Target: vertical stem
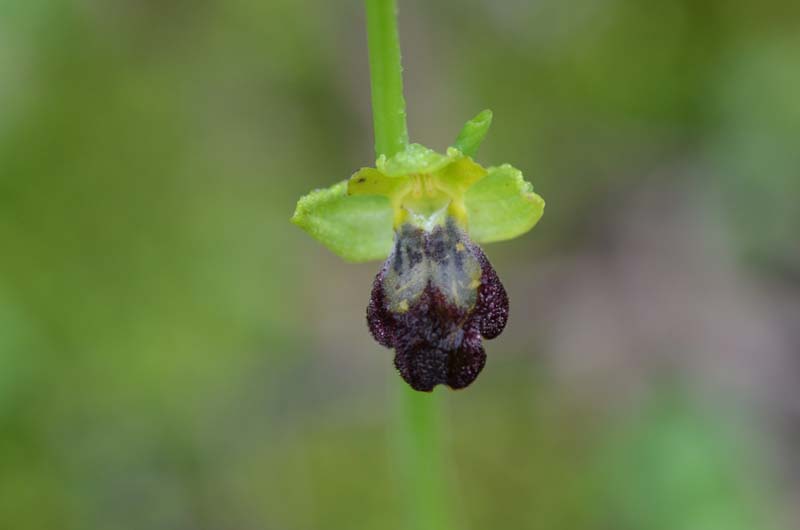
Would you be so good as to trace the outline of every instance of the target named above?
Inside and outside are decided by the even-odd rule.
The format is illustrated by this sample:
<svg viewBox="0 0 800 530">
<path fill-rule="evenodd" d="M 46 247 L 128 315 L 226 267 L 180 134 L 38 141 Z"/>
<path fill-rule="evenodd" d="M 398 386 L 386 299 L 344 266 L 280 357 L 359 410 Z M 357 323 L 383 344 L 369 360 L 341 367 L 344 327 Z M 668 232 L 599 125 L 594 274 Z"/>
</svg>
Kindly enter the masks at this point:
<svg viewBox="0 0 800 530">
<path fill-rule="evenodd" d="M 447 530 L 446 493 L 441 458 L 440 419 L 439 406 L 442 396 L 414 391 L 398 380 L 397 413 L 393 439 L 396 474 L 399 480 L 398 491 L 405 501 L 403 508 L 409 519 L 403 527 L 412 530 Z M 397 22 L 396 0 L 365 0 L 368 39 L 374 130 L 376 155 L 391 156 L 405 149 L 408 143 L 405 106 L 403 94 L 402 71 Z"/>
<path fill-rule="evenodd" d="M 371 84 L 375 147 L 376 155 L 384 154 L 389 157 L 405 148 L 408 142 L 405 105 L 403 94 L 402 71 L 397 22 L 397 13 L 396 0 L 365 0 Z"/>
<path fill-rule="evenodd" d="M 401 382 L 398 386 L 398 410 L 394 441 L 394 451 L 397 476 L 399 480 L 399 492 L 404 500 L 404 512 L 407 522 L 402 526 L 411 530 L 446 530 L 450 528 L 448 517 L 447 502 L 448 498 L 441 452 L 441 395 L 416 392 Z"/>
</svg>

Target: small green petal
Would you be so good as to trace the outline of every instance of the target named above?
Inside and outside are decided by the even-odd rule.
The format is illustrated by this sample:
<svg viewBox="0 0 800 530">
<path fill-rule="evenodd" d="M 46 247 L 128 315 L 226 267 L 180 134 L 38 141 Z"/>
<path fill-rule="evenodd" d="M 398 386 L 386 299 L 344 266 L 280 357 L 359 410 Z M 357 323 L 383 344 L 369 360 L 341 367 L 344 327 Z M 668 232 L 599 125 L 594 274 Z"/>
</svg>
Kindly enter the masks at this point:
<svg viewBox="0 0 800 530">
<path fill-rule="evenodd" d="M 384 196 L 372 195 L 347 195 L 348 181 L 343 181 L 327 189 L 316 190 L 306 195 L 299 200 L 294 214 L 291 220 L 346 261 L 357 262 L 385 259 L 391 251 L 393 240 L 393 211 L 388 199 Z"/>
<path fill-rule="evenodd" d="M 524 180 L 521 172 L 507 164 L 501 166 L 488 168 L 488 174 L 467 190 L 464 201 L 468 217 L 470 238 L 479 243 L 486 243 L 505 240 L 519 236 L 532 228 L 542 216 L 545 203 L 543 199 L 533 191 L 532 185 Z"/>
<path fill-rule="evenodd" d="M 468 157 L 461 156 L 461 153 L 450 147 L 448 154 L 452 159 L 451 163 L 446 166 L 436 173 L 436 177 L 437 183 L 443 187 L 452 197 L 459 197 L 468 189 L 487 175 L 487 171 L 481 166 Z"/>
<path fill-rule="evenodd" d="M 394 227 L 400 226 L 405 216 L 401 207 L 402 198 L 408 193 L 412 186 L 411 178 L 407 176 L 391 177 L 374 168 L 362 168 L 351 177 L 348 182 L 347 193 L 355 196 L 378 195 L 387 197 L 393 212 Z"/>
<path fill-rule="evenodd" d="M 478 150 L 490 127 L 492 120 L 492 110 L 486 109 L 481 112 L 465 124 L 457 138 L 454 146 L 466 156 L 474 157 Z"/>
<path fill-rule="evenodd" d="M 353 195 L 382 195 L 390 198 L 395 195 L 403 193 L 410 185 L 409 178 L 405 176 L 401 177 L 391 177 L 374 168 L 362 168 L 351 177 L 348 182 L 348 194 Z"/>
<path fill-rule="evenodd" d="M 438 153 L 419 144 L 409 144 L 405 150 L 400 152 L 387 160 L 383 155 L 377 160 L 376 165 L 379 171 L 390 177 L 397 177 L 413 174 L 432 173 L 447 165 L 451 161 L 451 157 Z"/>
</svg>

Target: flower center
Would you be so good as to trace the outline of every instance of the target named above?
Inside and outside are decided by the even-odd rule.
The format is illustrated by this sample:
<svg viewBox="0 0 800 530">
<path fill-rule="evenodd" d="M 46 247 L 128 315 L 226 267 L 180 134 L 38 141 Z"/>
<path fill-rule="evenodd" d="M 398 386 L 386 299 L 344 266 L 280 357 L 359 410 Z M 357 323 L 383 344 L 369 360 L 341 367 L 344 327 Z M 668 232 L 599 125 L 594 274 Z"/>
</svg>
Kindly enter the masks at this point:
<svg viewBox="0 0 800 530">
<path fill-rule="evenodd" d="M 427 173 L 410 174 L 411 185 L 403 195 L 399 202 L 401 206 L 409 215 L 407 220 L 420 227 L 429 230 L 435 225 L 441 223 L 453 198 L 439 186 L 435 176 Z"/>
</svg>

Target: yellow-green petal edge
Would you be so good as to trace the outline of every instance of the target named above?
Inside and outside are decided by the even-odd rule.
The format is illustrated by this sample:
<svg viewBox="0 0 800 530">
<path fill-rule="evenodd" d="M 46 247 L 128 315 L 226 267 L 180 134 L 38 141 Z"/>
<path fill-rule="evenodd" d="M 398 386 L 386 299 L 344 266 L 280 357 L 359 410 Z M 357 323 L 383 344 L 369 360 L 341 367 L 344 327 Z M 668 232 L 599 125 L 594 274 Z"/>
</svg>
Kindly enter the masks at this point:
<svg viewBox="0 0 800 530">
<path fill-rule="evenodd" d="M 348 181 L 343 181 L 331 187 L 313 191 L 299 200 L 291 221 L 315 238 L 340 257 L 351 262 L 360 262 L 385 259 L 391 251 L 393 240 L 393 211 L 387 197 L 376 195 L 347 195 Z"/>
<path fill-rule="evenodd" d="M 533 187 L 529 182 L 525 181 L 521 172 L 510 165 L 505 164 L 498 167 L 490 167 L 486 176 L 478 181 L 465 192 L 464 201 L 469 225 L 468 230 L 471 238 L 478 243 L 487 243 L 511 239 L 523 234 L 533 228 L 542 216 L 545 204 L 544 200 L 533 191 Z"/>
</svg>

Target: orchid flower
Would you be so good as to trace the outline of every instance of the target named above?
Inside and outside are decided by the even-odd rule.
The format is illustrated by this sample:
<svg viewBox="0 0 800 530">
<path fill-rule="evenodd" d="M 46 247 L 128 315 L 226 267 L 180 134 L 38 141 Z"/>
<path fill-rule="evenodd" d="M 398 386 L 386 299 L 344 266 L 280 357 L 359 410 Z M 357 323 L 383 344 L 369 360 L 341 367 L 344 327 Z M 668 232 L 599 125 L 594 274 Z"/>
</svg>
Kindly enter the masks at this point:
<svg viewBox="0 0 800 530">
<path fill-rule="evenodd" d="M 515 238 L 531 229 L 543 215 L 544 202 L 518 170 L 509 165 L 485 168 L 472 159 L 491 124 L 492 114 L 487 109 L 466 124 L 455 143 L 444 155 L 414 143 L 389 158 L 380 155 L 374 167 L 361 168 L 348 179 L 326 189 L 313 191 L 299 200 L 292 221 L 346 260 L 355 262 L 386 259 L 375 279 L 367 311 L 367 325 L 377 343 L 395 350 L 394 364 L 405 381 L 415 390 L 430 391 L 441 383 L 457 390 L 473 383 L 487 361 L 482 341 L 499 335 L 506 325 L 509 309 L 507 293 L 479 244 Z"/>
</svg>

